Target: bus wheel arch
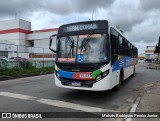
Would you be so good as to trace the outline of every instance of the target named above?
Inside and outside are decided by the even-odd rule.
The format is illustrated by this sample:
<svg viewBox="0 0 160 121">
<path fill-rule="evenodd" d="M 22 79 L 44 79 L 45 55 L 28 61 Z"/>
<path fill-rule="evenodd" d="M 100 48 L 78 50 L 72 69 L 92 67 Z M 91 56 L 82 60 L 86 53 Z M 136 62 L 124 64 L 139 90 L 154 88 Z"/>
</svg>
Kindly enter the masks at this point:
<svg viewBox="0 0 160 121">
<path fill-rule="evenodd" d="M 130 76 L 133 77 L 135 76 L 135 66 L 134 64 L 133 70 L 133 74 Z"/>
<path fill-rule="evenodd" d="M 119 83 L 115 86 L 115 90 L 118 90 L 116 91 L 120 90 L 122 83 L 122 82 L 124 79 L 124 71 L 122 67 L 119 73 Z"/>
</svg>

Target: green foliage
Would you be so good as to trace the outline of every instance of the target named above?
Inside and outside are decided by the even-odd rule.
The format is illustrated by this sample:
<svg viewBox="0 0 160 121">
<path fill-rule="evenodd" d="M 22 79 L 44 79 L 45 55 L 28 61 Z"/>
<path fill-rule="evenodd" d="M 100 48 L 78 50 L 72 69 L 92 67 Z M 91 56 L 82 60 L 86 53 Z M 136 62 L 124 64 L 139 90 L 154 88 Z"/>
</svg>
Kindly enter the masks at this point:
<svg viewBox="0 0 160 121">
<path fill-rule="evenodd" d="M 0 77 L 5 76 L 19 76 L 36 74 L 40 75 L 38 74 L 43 74 L 50 73 L 54 72 L 54 67 L 48 67 L 38 68 L 32 67 L 29 63 L 27 68 L 17 68 L 5 69 L 0 71 Z"/>
<path fill-rule="evenodd" d="M 28 61 L 24 64 L 27 64 L 24 66 L 28 69 L 36 68 L 32 65 L 32 62 Z"/>
<path fill-rule="evenodd" d="M 12 61 L 8 62 L 2 62 L 1 60 L 0 65 L 0 78 L 7 77 L 21 77 L 29 75 L 29 76 L 36 75 L 51 73 L 55 72 L 54 71 L 54 63 L 48 61 L 44 62 L 40 61 L 31 61 L 33 62 L 28 61 L 16 62 Z"/>
<path fill-rule="evenodd" d="M 0 71 L 6 70 L 7 68 L 7 66 L 6 62 L 0 61 Z"/>
</svg>

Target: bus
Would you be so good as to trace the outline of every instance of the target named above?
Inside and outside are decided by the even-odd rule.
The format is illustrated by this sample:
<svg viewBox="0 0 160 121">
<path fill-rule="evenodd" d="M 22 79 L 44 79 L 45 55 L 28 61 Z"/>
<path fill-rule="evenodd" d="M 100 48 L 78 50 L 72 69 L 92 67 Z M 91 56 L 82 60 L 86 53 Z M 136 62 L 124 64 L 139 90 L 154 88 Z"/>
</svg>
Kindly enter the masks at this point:
<svg viewBox="0 0 160 121">
<path fill-rule="evenodd" d="M 55 66 L 55 82 L 56 86 L 66 88 L 76 89 L 83 90 L 102 91 L 109 90 L 113 88 L 120 89 L 122 81 L 135 74 L 135 66 L 137 62 L 137 57 L 138 49 L 125 38 L 122 31 L 116 26 L 115 26 L 106 20 L 96 20 L 90 21 L 79 22 L 63 25 L 59 27 L 57 34 L 51 36 L 50 39 L 49 46 L 50 50 L 56 53 Z M 52 41 L 55 36 L 56 38 L 56 51 L 52 47 Z"/>
</svg>

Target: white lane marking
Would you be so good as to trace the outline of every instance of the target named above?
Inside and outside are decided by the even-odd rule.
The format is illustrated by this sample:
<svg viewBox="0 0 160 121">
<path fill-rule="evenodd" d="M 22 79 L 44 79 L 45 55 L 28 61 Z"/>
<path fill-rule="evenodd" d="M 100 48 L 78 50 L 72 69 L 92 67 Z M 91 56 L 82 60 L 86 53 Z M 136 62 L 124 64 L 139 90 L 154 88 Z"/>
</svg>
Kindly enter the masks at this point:
<svg viewBox="0 0 160 121">
<path fill-rule="evenodd" d="M 135 112 L 138 105 L 136 104 L 135 103 L 130 111 L 131 112 Z M 132 118 L 129 118 L 125 117 L 127 118 L 126 121 L 132 121 Z"/>
<path fill-rule="evenodd" d="M 25 95 L 15 93 L 5 92 L 0 92 L 1 97 L 2 96 L 5 96 L 15 98 L 27 100 L 35 100 L 36 97 Z"/>
<path fill-rule="evenodd" d="M 130 113 L 135 113 L 138 105 L 139 104 L 142 97 L 142 93 L 143 94 L 142 92 L 138 98 L 137 98 L 130 111 Z M 132 121 L 132 118 L 127 118 L 127 116 L 125 121 Z"/>
<path fill-rule="evenodd" d="M 27 100 L 31 100 L 44 104 L 48 105 L 53 106 L 64 108 L 72 109 L 74 110 L 78 110 L 86 112 L 115 112 L 115 110 L 106 109 L 95 107 L 88 106 L 77 104 L 72 103 L 63 101 L 55 100 L 40 98 L 26 95 L 14 93 L 6 92 L 0 92 L 0 95 L 3 96 L 15 98 L 20 99 Z"/>
<path fill-rule="evenodd" d="M 78 104 L 74 104 L 74 103 L 67 102 L 56 100 L 45 99 L 41 99 L 36 101 L 38 101 L 38 102 L 49 105 L 60 107 L 64 108 L 68 108 L 76 110 L 80 110 L 86 112 L 115 112 L 112 110 L 104 109 L 96 107 L 86 106 Z"/>
<path fill-rule="evenodd" d="M 130 112 L 135 112 L 138 105 L 136 104 L 134 104 Z"/>
</svg>

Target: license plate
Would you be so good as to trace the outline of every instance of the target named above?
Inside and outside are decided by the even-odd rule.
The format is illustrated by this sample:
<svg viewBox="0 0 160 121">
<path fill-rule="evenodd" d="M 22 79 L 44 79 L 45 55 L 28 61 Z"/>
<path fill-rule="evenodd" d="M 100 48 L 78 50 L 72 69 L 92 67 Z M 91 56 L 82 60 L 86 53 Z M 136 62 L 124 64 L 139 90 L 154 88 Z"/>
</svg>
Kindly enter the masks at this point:
<svg viewBox="0 0 160 121">
<path fill-rule="evenodd" d="M 72 82 L 71 85 L 74 86 L 81 86 L 81 82 Z"/>
<path fill-rule="evenodd" d="M 91 74 L 80 74 L 80 77 L 83 78 L 91 78 Z"/>
</svg>

